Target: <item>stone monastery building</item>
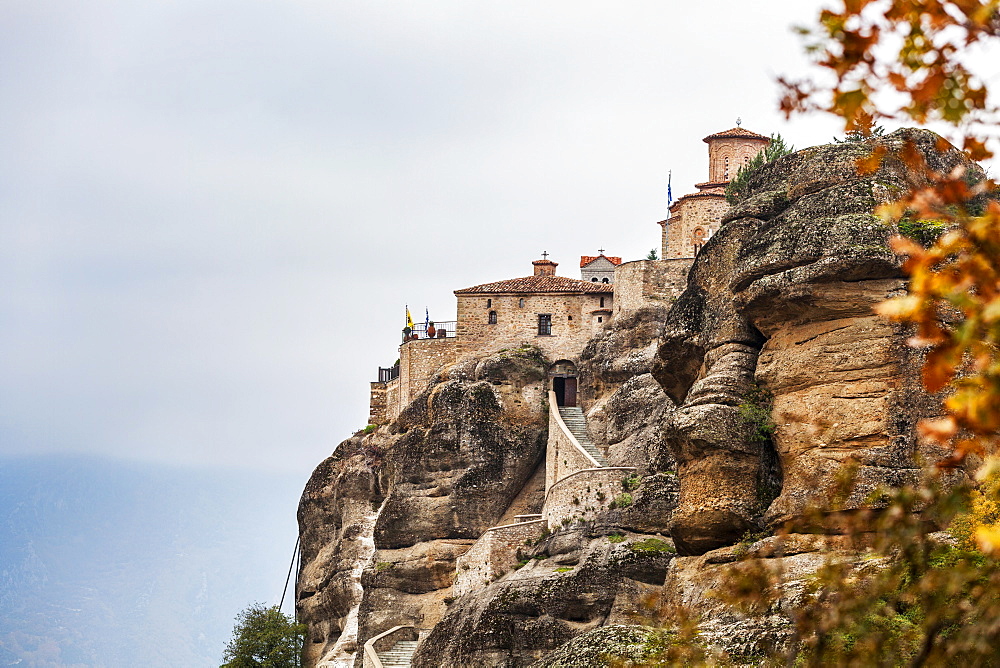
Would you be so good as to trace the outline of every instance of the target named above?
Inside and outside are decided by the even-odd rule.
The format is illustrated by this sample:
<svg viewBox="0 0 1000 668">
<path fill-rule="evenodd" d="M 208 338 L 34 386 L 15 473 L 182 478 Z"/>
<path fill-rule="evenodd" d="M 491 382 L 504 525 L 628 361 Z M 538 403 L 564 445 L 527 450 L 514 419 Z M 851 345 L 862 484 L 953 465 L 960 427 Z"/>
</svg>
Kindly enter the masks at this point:
<svg viewBox="0 0 1000 668">
<path fill-rule="evenodd" d="M 546 256 L 533 262 L 533 275 L 487 283 L 454 291 L 457 301 L 457 321 L 435 323 L 429 328 L 420 322 L 404 335 L 397 366 L 379 369 L 379 380 L 371 383 L 370 424 L 383 424 L 395 419 L 440 368 L 468 354 L 483 354 L 524 345 L 535 345 L 554 363 L 550 376 L 561 405 L 575 406 L 575 365 L 586 343 L 618 313 L 671 299 L 683 290 L 693 258 L 719 227 L 728 206 L 723 191 L 734 174 L 768 144 L 769 138 L 738 127 L 704 137 L 709 153 L 709 179 L 696 185 L 698 192 L 684 195 L 669 207 L 670 217 L 658 223 L 662 229 L 662 259 L 622 262 L 621 257 L 585 256 L 580 260 L 581 279 L 556 276 L 557 264 Z"/>
<path fill-rule="evenodd" d="M 709 179 L 671 205 L 669 218 L 661 222 L 663 259 L 626 262 L 603 254 L 580 257 L 580 279 L 556 275 L 557 264 L 547 254 L 532 263 L 532 274 L 455 290 L 457 319 L 453 322 L 411 323 L 404 331 L 397 365 L 379 369 L 379 379 L 371 384 L 370 425 L 391 423 L 424 390 L 437 372 L 463 358 L 482 357 L 501 350 L 533 346 L 542 352 L 548 365 L 546 383 L 532 383 L 526 399 L 549 413 L 544 457 L 493 526 L 457 554 L 450 592 L 456 598 L 480 590 L 517 567 L 523 546 L 573 521 L 590 521 L 614 503 L 623 485 L 637 470 L 591 439 L 587 415 L 578 403 L 578 385 L 589 381 L 586 375 L 578 378 L 577 371 L 584 347 L 616 318 L 646 306 L 666 306 L 683 291 L 693 259 L 719 227 L 728 207 L 723 192 L 732 175 L 769 143 L 767 138 L 738 127 L 704 138 L 709 147 Z M 391 665 L 406 665 L 426 633 L 426 616 L 388 610 L 378 635 L 368 638 L 361 649 L 363 668 L 385 668 Z"/>
<path fill-rule="evenodd" d="M 725 187 L 742 166 L 746 164 L 768 145 L 770 138 L 738 127 L 710 135 L 702 140 L 708 144 L 709 158 L 709 177 L 707 181 L 696 185 L 698 192 L 682 196 L 669 207 L 670 217 L 660 222 L 662 229 L 662 247 L 661 258 L 694 258 L 702 246 L 718 229 L 722 217 L 729 207 L 725 199 Z"/>
</svg>

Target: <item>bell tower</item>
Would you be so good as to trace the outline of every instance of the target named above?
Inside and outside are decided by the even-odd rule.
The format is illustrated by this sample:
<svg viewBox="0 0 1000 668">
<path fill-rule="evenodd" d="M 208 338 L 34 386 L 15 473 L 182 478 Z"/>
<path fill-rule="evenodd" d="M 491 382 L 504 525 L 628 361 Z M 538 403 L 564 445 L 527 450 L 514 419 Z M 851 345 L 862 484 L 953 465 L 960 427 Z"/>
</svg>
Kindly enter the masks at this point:
<svg viewBox="0 0 1000 668">
<path fill-rule="evenodd" d="M 738 119 L 736 127 L 707 136 L 702 140 L 708 144 L 709 162 L 709 181 L 696 184 L 698 192 L 685 195 L 671 205 L 669 219 L 660 222 L 662 228 L 662 259 L 694 258 L 704 245 L 719 228 L 722 217 L 730 207 L 725 198 L 725 187 L 735 176 L 741 167 L 746 164 L 768 145 L 770 138 L 742 128 Z"/>
<path fill-rule="evenodd" d="M 744 129 L 738 126 L 726 131 L 709 135 L 702 140 L 708 144 L 709 160 L 709 181 L 705 184 L 697 184 L 700 189 L 705 185 L 726 184 L 734 177 L 741 167 L 747 163 L 768 145 L 770 138 Z"/>
</svg>

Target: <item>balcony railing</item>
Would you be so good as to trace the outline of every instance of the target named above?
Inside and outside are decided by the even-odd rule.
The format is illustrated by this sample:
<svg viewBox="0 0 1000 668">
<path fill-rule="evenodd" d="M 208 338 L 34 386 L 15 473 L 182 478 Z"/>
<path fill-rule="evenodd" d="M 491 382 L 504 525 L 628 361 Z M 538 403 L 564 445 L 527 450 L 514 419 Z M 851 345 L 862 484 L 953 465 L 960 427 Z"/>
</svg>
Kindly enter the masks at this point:
<svg viewBox="0 0 1000 668">
<path fill-rule="evenodd" d="M 410 340 L 418 339 L 436 338 L 440 339 L 445 338 L 454 338 L 456 335 L 456 329 L 457 321 L 434 321 L 434 328 L 433 337 L 429 335 L 425 322 L 415 323 L 410 334 Z M 404 342 L 408 340 L 404 334 Z"/>
<path fill-rule="evenodd" d="M 385 383 L 396 379 L 399 377 L 400 369 L 399 365 L 387 368 L 379 367 L 378 372 L 378 382 Z"/>
</svg>

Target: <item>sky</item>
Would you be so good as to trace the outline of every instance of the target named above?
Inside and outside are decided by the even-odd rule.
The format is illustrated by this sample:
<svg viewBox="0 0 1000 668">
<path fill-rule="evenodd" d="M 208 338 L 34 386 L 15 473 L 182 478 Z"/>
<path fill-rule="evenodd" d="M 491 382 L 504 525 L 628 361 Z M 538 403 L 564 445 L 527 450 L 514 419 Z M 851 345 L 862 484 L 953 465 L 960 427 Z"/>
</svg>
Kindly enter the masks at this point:
<svg viewBox="0 0 1000 668">
<path fill-rule="evenodd" d="M 0 152 L 0 454 L 86 454 L 173 465 L 307 473 L 343 439 L 367 423 L 368 382 L 395 360 L 406 304 L 417 319 L 453 320 L 455 289 L 531 273 L 530 263 L 546 250 L 564 276 L 578 276 L 578 257 L 599 251 L 636 260 L 658 246 L 669 172 L 675 198 L 707 178 L 706 135 L 736 125 L 764 134 L 778 132 L 798 148 L 828 142 L 839 130 L 833 118 L 803 117 L 786 122 L 777 110 L 776 75 L 810 72 L 792 25 L 807 23 L 821 3 L 802 0 L 675 2 L 456 2 L 177 0 L 166 2 L 34 0 L 0 3 Z"/>
</svg>

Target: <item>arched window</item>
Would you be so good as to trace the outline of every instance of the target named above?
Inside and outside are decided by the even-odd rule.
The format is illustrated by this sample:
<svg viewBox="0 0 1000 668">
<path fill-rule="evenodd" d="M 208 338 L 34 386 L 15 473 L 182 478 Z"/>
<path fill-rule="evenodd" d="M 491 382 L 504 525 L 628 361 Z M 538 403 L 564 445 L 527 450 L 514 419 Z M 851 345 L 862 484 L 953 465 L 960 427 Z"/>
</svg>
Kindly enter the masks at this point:
<svg viewBox="0 0 1000 668">
<path fill-rule="evenodd" d="M 523 308 L 525 305 L 525 300 L 524 298 L 520 298 L 518 304 L 519 307 Z"/>
<path fill-rule="evenodd" d="M 725 164 L 724 177 L 727 181 L 729 178 L 730 160 L 728 156 L 725 159 Z"/>
<path fill-rule="evenodd" d="M 598 279 L 597 277 L 593 277 L 591 280 L 596 283 L 597 281 L 598 283 Z"/>
<path fill-rule="evenodd" d="M 604 277 L 601 282 L 605 284 L 608 284 L 609 282 L 609 278 L 605 277 Z"/>
<path fill-rule="evenodd" d="M 705 230 L 699 227 L 694 230 L 693 235 L 693 246 L 694 254 L 697 255 L 700 251 L 707 239 Z"/>
<path fill-rule="evenodd" d="M 488 324 L 497 324 L 497 312 L 495 311 L 490 311 L 488 314 Z"/>
</svg>

